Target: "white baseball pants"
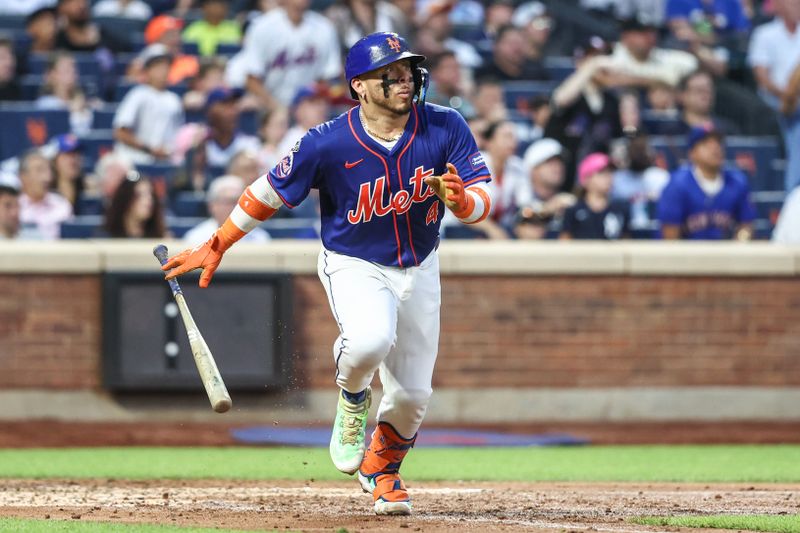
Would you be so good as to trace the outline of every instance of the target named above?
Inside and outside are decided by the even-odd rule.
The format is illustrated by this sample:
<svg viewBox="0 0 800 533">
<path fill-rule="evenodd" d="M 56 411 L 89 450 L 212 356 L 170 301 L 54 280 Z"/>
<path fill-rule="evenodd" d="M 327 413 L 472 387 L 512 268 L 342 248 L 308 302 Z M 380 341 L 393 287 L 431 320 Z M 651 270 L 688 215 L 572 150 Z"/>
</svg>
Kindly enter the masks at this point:
<svg viewBox="0 0 800 533">
<path fill-rule="evenodd" d="M 357 393 L 369 386 L 377 369 L 384 389 L 378 412 L 378 422 L 389 422 L 402 437 L 410 438 L 415 435 L 423 419 L 432 390 L 431 381 L 438 349 L 441 297 L 438 254 L 435 250 L 417 267 L 388 267 L 323 249 L 318 259 L 318 273 L 327 293 L 330 305 L 340 330 L 333 352 L 336 363 L 336 383 L 348 392 Z"/>
</svg>

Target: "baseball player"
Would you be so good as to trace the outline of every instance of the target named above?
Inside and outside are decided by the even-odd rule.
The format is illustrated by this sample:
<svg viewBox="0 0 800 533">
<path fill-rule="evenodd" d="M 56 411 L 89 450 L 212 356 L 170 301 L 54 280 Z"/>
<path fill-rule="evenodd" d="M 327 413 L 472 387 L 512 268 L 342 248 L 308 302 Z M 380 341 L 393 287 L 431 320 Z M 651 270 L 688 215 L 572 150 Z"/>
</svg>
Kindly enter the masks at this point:
<svg viewBox="0 0 800 533">
<path fill-rule="evenodd" d="M 360 104 L 338 117 L 309 131 L 273 169 L 249 186 L 230 216 L 207 243 L 177 255 L 164 266 L 168 279 L 201 267 L 200 287 L 207 287 L 225 251 L 283 205 L 291 208 L 303 201 L 312 187 L 319 190 L 323 246 L 318 259 L 318 272 L 341 333 L 332 348 L 336 364 L 335 382 L 341 388 L 330 446 L 331 459 L 340 471 L 357 475 L 363 489 L 372 493 L 376 514 L 410 514 L 411 502 L 399 472 L 404 457 L 413 446 L 429 400 L 439 334 L 440 287 L 438 255 L 439 227 L 446 206 L 464 223 L 479 223 L 491 210 L 486 182 L 491 178 L 465 121 L 452 109 L 424 103 L 427 72 L 418 66 L 425 58 L 410 51 L 405 40 L 396 34 L 381 32 L 362 37 L 349 51 L 345 68 L 352 95 Z M 370 383 L 378 370 L 383 389 L 377 424 L 369 448 L 365 451 L 366 418 L 371 401 Z"/>
</svg>

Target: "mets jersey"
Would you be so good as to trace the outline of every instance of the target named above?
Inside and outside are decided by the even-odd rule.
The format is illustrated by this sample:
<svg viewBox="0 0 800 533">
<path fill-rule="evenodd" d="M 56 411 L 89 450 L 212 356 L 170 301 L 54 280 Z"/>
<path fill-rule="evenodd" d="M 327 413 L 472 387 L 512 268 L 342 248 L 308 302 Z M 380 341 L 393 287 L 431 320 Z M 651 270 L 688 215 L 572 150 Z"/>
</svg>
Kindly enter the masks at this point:
<svg viewBox="0 0 800 533">
<path fill-rule="evenodd" d="M 260 16 L 253 21 L 245 37 L 239 68 L 250 74 L 263 79 L 265 88 L 279 101 L 284 105 L 289 106 L 299 89 L 315 81 L 336 79 L 341 73 L 340 45 L 335 29 L 330 21 L 322 15 L 312 11 L 306 11 L 299 26 L 294 26 L 283 8 L 277 7 Z"/>
<path fill-rule="evenodd" d="M 329 250 L 388 266 L 409 267 L 418 265 L 436 248 L 444 205 L 423 179 L 444 174 L 448 161 L 456 167 L 465 187 L 491 179 L 466 122 L 455 110 L 431 104 L 413 105 L 403 135 L 390 151 L 366 133 L 359 118 L 359 106 L 309 131 L 266 177 L 285 205 L 291 208 L 299 204 L 313 187 L 319 190 L 323 246 Z"/>
<path fill-rule="evenodd" d="M 711 197 L 703 191 L 698 183 L 691 166 L 685 166 L 675 171 L 669 183 L 663 191 L 658 206 L 658 217 L 662 225 L 681 225 L 684 238 L 699 240 L 718 240 L 732 238 L 737 225 L 752 222 L 755 218 L 754 208 L 750 201 L 747 177 L 739 170 L 732 168 L 725 168 L 721 171 L 723 183 L 721 190 Z"/>
</svg>

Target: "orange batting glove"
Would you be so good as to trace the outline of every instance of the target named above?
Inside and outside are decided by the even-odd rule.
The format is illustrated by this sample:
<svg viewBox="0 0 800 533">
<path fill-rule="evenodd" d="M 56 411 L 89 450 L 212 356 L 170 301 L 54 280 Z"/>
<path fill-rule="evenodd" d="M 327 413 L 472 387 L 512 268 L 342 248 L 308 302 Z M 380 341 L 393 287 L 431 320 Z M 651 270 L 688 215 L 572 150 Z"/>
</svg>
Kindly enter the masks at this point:
<svg viewBox="0 0 800 533">
<path fill-rule="evenodd" d="M 207 288 L 222 259 L 222 255 L 236 242 L 246 234 L 232 222 L 229 218 L 212 236 L 208 241 L 191 249 L 186 250 L 172 257 L 160 268 L 164 271 L 174 269 L 165 276 L 166 281 L 199 268 L 204 269 L 199 281 L 200 288 Z"/>
<path fill-rule="evenodd" d="M 462 179 L 461 179 L 455 166 L 451 163 L 447 163 L 447 168 L 448 172 L 439 177 L 435 176 L 429 177 L 425 181 L 445 203 L 446 206 L 453 211 L 457 218 L 462 218 L 471 212 L 474 204 L 474 200 L 471 196 L 466 194 Z"/>
</svg>

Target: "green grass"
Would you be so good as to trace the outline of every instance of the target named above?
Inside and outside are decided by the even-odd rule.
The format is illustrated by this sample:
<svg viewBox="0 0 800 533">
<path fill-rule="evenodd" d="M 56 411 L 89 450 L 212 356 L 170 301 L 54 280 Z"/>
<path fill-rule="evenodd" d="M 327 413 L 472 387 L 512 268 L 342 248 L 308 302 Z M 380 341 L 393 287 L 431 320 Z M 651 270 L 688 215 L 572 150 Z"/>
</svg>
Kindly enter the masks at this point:
<svg viewBox="0 0 800 533">
<path fill-rule="evenodd" d="M 207 528 L 168 526 L 141 524 L 122 524 L 103 522 L 69 521 L 63 520 L 44 520 L 0 518 L 0 531 L 12 531 L 22 533 L 111 533 L 117 532 L 124 533 L 237 533 L 253 533 L 238 530 Z"/>
<path fill-rule="evenodd" d="M 800 515 L 711 515 L 707 516 L 644 517 L 632 519 L 632 522 L 643 525 L 700 528 L 712 528 L 738 530 L 760 531 L 782 533 L 800 533 Z"/>
<path fill-rule="evenodd" d="M 424 448 L 412 450 L 404 464 L 404 474 L 413 480 L 623 481 L 728 482 L 800 482 L 800 445 L 709 445 L 705 446 L 597 446 L 541 448 L 472 448 L 450 449 Z M 346 480 L 331 464 L 326 449 L 229 447 L 225 448 L 95 448 L 69 449 L 0 449 L 0 477 L 29 478 L 94 478 L 149 479 L 157 478 L 288 479 Z"/>
</svg>

